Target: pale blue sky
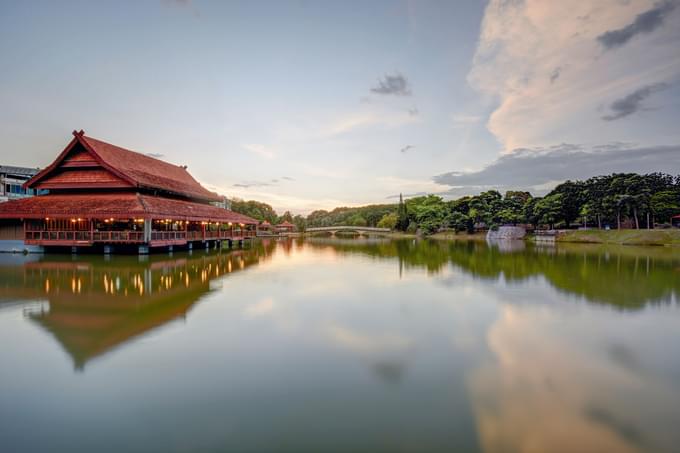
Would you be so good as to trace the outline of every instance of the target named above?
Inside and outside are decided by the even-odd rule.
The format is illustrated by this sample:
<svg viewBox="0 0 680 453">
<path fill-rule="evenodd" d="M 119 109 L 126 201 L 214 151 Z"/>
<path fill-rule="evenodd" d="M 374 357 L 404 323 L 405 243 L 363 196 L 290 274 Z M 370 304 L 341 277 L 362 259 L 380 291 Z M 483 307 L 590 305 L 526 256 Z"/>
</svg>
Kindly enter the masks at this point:
<svg viewBox="0 0 680 453">
<path fill-rule="evenodd" d="M 229 196 L 266 201 L 280 211 L 308 212 L 312 209 L 392 201 L 393 194 L 431 192 L 452 196 L 493 187 L 544 190 L 563 177 L 591 176 L 588 169 L 569 166 L 570 156 L 616 162 L 612 170 L 680 171 L 680 87 L 680 10 L 675 2 L 603 0 L 599 2 L 518 1 L 366 2 L 273 1 L 269 2 L 150 1 L 0 2 L 0 146 L 3 164 L 46 166 L 68 141 L 72 129 L 83 129 L 91 136 L 142 152 L 162 154 L 165 160 L 186 165 L 203 184 Z M 387 76 L 406 85 L 392 93 L 373 92 Z M 541 174 L 508 179 L 508 173 L 533 164 Z M 616 30 L 614 44 L 598 37 Z M 650 24 L 642 23 L 650 9 L 657 19 Z"/>
</svg>

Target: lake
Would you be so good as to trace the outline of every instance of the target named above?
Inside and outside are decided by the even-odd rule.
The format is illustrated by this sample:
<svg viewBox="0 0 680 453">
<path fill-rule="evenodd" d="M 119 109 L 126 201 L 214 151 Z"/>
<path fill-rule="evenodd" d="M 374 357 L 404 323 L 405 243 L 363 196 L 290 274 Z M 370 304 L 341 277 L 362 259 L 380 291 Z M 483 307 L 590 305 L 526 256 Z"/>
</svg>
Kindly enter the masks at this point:
<svg viewBox="0 0 680 453">
<path fill-rule="evenodd" d="M 530 452 L 678 451 L 680 440 L 680 256 L 678 249 L 575 245 L 533 246 L 522 242 L 497 244 L 368 238 L 311 238 L 303 240 L 266 240 L 242 250 L 136 256 L 0 255 L 0 451 L 154 451 L 315 452 L 440 451 Z"/>
</svg>

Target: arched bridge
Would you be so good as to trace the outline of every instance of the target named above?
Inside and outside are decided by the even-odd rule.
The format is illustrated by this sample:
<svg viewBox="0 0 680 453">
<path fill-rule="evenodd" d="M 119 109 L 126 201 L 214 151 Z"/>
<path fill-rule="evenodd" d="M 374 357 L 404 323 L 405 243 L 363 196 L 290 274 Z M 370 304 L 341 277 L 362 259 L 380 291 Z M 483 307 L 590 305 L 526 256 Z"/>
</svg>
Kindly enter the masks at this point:
<svg viewBox="0 0 680 453">
<path fill-rule="evenodd" d="M 311 228 L 307 228 L 305 232 L 309 233 L 324 232 L 328 232 L 332 234 L 339 232 L 348 232 L 367 233 L 382 234 L 386 233 L 390 233 L 391 230 L 388 228 L 368 227 L 362 226 L 358 226 L 343 225 L 339 226 L 317 227 Z"/>
</svg>

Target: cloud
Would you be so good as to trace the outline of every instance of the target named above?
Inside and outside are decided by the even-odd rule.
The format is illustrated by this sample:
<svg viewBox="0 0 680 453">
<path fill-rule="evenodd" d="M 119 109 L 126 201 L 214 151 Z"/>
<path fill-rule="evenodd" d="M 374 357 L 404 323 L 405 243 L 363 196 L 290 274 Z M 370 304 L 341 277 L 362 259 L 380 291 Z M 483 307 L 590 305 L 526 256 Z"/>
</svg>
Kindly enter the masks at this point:
<svg viewBox="0 0 680 453">
<path fill-rule="evenodd" d="M 354 112 L 337 118 L 326 128 L 322 130 L 322 136 L 333 136 L 343 134 L 358 129 L 369 127 L 380 127 L 391 128 L 413 123 L 418 122 L 418 118 L 405 112 L 395 112 L 376 110 Z"/>
<path fill-rule="evenodd" d="M 295 179 L 291 177 L 287 176 L 282 176 L 281 179 L 288 181 L 295 181 Z"/>
<path fill-rule="evenodd" d="M 659 84 L 648 85 L 638 89 L 624 97 L 613 102 L 610 106 L 612 113 L 608 115 L 603 116 L 602 119 L 607 121 L 611 121 L 626 117 L 642 109 L 643 109 L 642 102 L 653 93 L 666 89 L 668 85 L 664 83 L 657 83 Z"/>
<path fill-rule="evenodd" d="M 431 192 L 424 192 L 420 191 L 422 192 L 409 193 L 397 194 L 390 195 L 385 198 L 388 199 L 397 199 L 401 197 L 405 198 L 404 199 L 416 197 L 429 195 Z"/>
<path fill-rule="evenodd" d="M 162 159 L 165 155 L 162 153 L 146 153 L 147 156 L 158 159 Z"/>
<path fill-rule="evenodd" d="M 473 115 L 457 114 L 451 117 L 455 127 L 466 127 L 478 123 L 482 121 L 483 117 L 479 115 Z"/>
<path fill-rule="evenodd" d="M 414 107 L 407 110 L 409 114 L 409 115 L 413 116 L 417 116 L 419 113 L 419 111 L 417 107 Z"/>
<path fill-rule="evenodd" d="M 634 37 L 639 34 L 652 32 L 663 24 L 666 17 L 677 7 L 677 1 L 665 1 L 656 4 L 653 8 L 637 15 L 634 21 L 622 28 L 607 31 L 597 37 L 597 41 L 607 50 L 613 49 L 624 45 Z"/>
<path fill-rule="evenodd" d="M 480 188 L 506 188 L 527 189 L 545 187 L 569 179 L 583 179 L 593 176 L 618 172 L 630 172 L 645 173 L 661 171 L 673 174 L 680 174 L 680 145 L 671 146 L 639 147 L 630 148 L 629 144 L 602 146 L 587 148 L 581 145 L 562 144 L 546 148 L 518 149 L 509 154 L 502 155 L 496 160 L 479 171 L 467 172 L 450 172 L 433 177 L 435 183 L 454 187 L 457 193 L 465 192 L 474 193 Z"/>
<path fill-rule="evenodd" d="M 561 67 L 557 66 L 550 74 L 550 83 L 552 84 L 557 81 L 561 73 Z"/>
<path fill-rule="evenodd" d="M 408 79 L 399 73 L 392 75 L 386 74 L 383 78 L 378 80 L 377 86 L 371 88 L 370 91 L 377 94 L 385 95 L 408 96 L 412 94 Z"/>
<path fill-rule="evenodd" d="M 406 146 L 400 149 L 400 152 L 403 153 L 407 152 L 409 150 L 414 148 L 414 146 L 409 144 L 409 145 Z"/>
<path fill-rule="evenodd" d="M 274 183 L 257 181 L 247 181 L 245 182 L 241 182 L 233 184 L 233 187 L 245 188 L 246 189 L 253 187 L 268 187 L 276 185 Z"/>
<path fill-rule="evenodd" d="M 630 1 L 624 8 L 619 0 L 575 0 L 556 2 L 541 0 L 508 1 L 502 0 L 489 0 L 485 12 L 476 51 L 467 80 L 482 96 L 481 101 L 493 109 L 485 125 L 506 151 L 517 148 L 538 146 L 565 141 L 608 142 L 622 139 L 640 141 L 653 139 L 650 128 L 623 129 L 617 122 L 601 123 L 601 105 L 607 105 L 614 99 L 621 98 L 641 87 L 664 83 L 671 84 L 680 77 L 680 60 L 677 56 L 680 43 L 680 14 L 665 15 L 667 26 L 656 29 L 653 43 L 641 40 L 635 45 L 629 45 L 617 52 L 603 52 L 598 37 L 632 22 L 636 16 L 651 9 L 651 0 Z M 648 122 L 659 118 L 658 124 L 667 124 L 670 106 L 646 117 Z"/>
<path fill-rule="evenodd" d="M 264 145 L 258 144 L 245 144 L 241 146 L 248 151 L 268 159 L 272 159 L 276 156 L 275 152 Z"/>
</svg>

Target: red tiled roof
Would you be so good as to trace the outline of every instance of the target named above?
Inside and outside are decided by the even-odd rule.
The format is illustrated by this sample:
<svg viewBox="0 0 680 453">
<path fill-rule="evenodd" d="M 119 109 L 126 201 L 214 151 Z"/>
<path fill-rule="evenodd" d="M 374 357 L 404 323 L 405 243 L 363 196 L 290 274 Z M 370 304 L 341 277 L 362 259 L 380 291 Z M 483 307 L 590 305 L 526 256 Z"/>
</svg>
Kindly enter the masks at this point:
<svg viewBox="0 0 680 453">
<path fill-rule="evenodd" d="M 287 221 L 285 221 L 275 226 L 282 227 L 292 227 L 296 226 Z"/>
<path fill-rule="evenodd" d="M 169 218 L 177 220 L 210 221 L 217 221 L 250 224 L 257 224 L 257 221 L 244 215 L 210 205 L 181 200 L 131 193 L 108 193 L 95 195 L 75 194 L 51 194 L 32 197 L 0 203 L 0 218 L 69 218 L 73 217 L 94 218 Z"/>
<path fill-rule="evenodd" d="M 185 168 L 166 162 L 86 136 L 81 132 L 74 132 L 74 139 L 53 163 L 28 182 L 27 186 L 31 187 L 48 174 L 58 167 L 59 163 L 65 158 L 76 143 L 80 143 L 101 163 L 103 167 L 135 186 L 145 188 L 158 189 L 182 195 L 191 198 L 210 201 L 220 201 L 221 197 L 217 194 L 209 191 L 199 184 Z"/>
</svg>

